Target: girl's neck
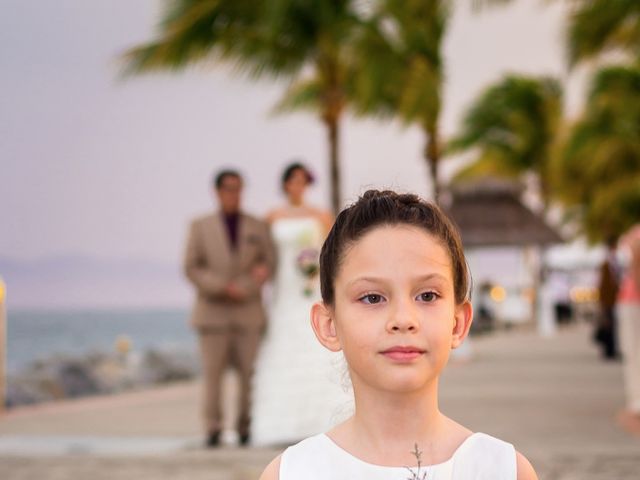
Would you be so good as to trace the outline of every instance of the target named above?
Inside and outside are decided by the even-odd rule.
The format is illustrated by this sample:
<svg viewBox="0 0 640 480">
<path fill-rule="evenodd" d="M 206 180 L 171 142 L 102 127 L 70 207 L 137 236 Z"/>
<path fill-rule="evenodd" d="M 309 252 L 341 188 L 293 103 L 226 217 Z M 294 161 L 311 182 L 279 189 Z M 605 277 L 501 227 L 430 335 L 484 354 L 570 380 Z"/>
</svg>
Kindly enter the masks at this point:
<svg viewBox="0 0 640 480">
<path fill-rule="evenodd" d="M 337 441 L 349 445 L 347 449 L 363 460 L 376 464 L 399 465 L 414 465 L 416 461 L 411 452 L 416 443 L 425 454 L 423 461 L 436 459 L 441 456 L 435 451 L 438 439 L 446 435 L 448 420 L 438 409 L 437 384 L 428 394 L 418 393 L 411 395 L 387 394 L 364 395 L 357 391 L 354 416 L 342 426 L 342 431 L 336 432 Z"/>
<path fill-rule="evenodd" d="M 354 422 L 354 433 L 360 433 L 365 435 L 373 441 L 382 445 L 390 441 L 402 441 L 411 440 L 411 445 L 420 438 L 427 436 L 439 428 L 442 417 L 438 407 L 437 394 L 396 395 L 398 394 L 381 395 L 379 392 L 376 397 L 369 397 L 363 396 L 356 401 L 356 410 L 353 418 Z"/>
</svg>

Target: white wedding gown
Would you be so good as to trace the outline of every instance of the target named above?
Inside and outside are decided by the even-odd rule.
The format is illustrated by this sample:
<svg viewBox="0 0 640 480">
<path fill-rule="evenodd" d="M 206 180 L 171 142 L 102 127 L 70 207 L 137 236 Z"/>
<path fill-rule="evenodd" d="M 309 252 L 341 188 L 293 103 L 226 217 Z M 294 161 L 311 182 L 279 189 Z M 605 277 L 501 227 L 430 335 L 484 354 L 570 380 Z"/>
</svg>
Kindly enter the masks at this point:
<svg viewBox="0 0 640 480">
<path fill-rule="evenodd" d="M 272 234 L 278 250 L 278 265 L 270 303 L 268 327 L 257 360 L 253 386 L 251 437 L 253 445 L 271 445 L 292 444 L 304 438 L 326 431 L 351 413 L 352 403 L 345 365 L 341 354 L 328 351 L 316 339 L 310 324 L 310 308 L 320 297 L 318 275 L 310 281 L 299 270 L 297 258 L 301 251 L 308 248 L 320 249 L 323 238 L 320 221 L 311 217 L 277 219 L 272 225 Z M 311 287 L 311 291 L 305 292 L 305 287 Z"/>
</svg>

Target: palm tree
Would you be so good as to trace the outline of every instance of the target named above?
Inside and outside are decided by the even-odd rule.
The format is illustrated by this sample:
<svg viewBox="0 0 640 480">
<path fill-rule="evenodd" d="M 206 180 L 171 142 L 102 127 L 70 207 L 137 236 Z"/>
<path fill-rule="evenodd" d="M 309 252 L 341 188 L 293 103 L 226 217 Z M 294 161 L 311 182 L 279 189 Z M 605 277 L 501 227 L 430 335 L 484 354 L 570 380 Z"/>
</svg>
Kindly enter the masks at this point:
<svg viewBox="0 0 640 480">
<path fill-rule="evenodd" d="M 459 178 L 479 176 L 493 176 L 517 178 L 527 173 L 534 173 L 539 181 L 540 193 L 545 209 L 550 199 L 550 178 L 549 169 L 553 150 L 562 119 L 562 88 L 558 80 L 548 77 L 531 77 L 516 75 L 507 75 L 497 83 L 488 87 L 473 103 L 464 116 L 460 131 L 448 144 L 448 153 L 455 153 L 473 149 L 478 151 L 477 159 L 457 174 Z"/>
<path fill-rule="evenodd" d="M 571 65 L 587 60 L 609 51 L 625 52 L 635 59 L 640 59 L 640 3 L 636 0 L 572 0 L 573 8 L 569 15 L 567 35 L 567 43 L 569 60 Z"/>
<path fill-rule="evenodd" d="M 271 76 L 289 78 L 291 84 L 279 106 L 281 110 L 304 108 L 312 108 L 317 111 L 328 132 L 332 206 L 336 213 L 340 207 L 339 130 L 340 120 L 346 104 L 345 82 L 349 75 L 350 48 L 355 31 L 360 24 L 358 0 L 333 0 L 329 2 L 294 0 L 273 0 L 258 2 L 246 0 L 178 0 L 168 4 L 159 28 L 158 39 L 134 48 L 125 53 L 128 74 L 158 70 L 178 70 L 194 63 L 208 60 L 229 61 L 255 77 Z"/>
<path fill-rule="evenodd" d="M 444 75 L 443 43 L 452 12 L 453 2 L 445 0 L 381 0 L 375 3 L 355 43 L 357 54 L 354 60 L 354 70 L 359 72 L 348 85 L 351 103 L 359 115 L 378 115 L 383 118 L 399 118 L 405 125 L 416 124 L 424 132 L 425 144 L 423 152 L 436 202 L 440 194 L 439 168 L 443 153 L 440 124 Z M 472 4 L 478 9 L 491 4 L 506 4 L 511 0 L 472 0 Z"/>
<path fill-rule="evenodd" d="M 351 98 L 357 112 L 364 115 L 376 114 L 388 118 L 398 117 L 406 124 L 417 124 L 426 135 L 424 155 L 428 165 L 436 201 L 439 195 L 438 170 L 441 151 L 439 132 L 439 123 L 443 77 L 442 43 L 449 14 L 448 2 L 439 0 L 386 0 L 379 2 L 357 42 L 358 54 L 355 59 L 359 71 L 367 73 L 356 78 L 351 86 Z"/>
<path fill-rule="evenodd" d="M 640 66 L 610 66 L 599 71 L 594 78 L 583 115 L 573 126 L 566 140 L 554 172 L 560 197 L 579 219 L 587 236 L 593 241 L 619 236 L 640 219 Z"/>
<path fill-rule="evenodd" d="M 636 0 L 574 0 L 566 34 L 570 66 L 600 58 L 607 53 L 622 54 L 632 66 L 610 66 L 595 73 L 584 113 L 571 129 L 557 167 L 558 191 L 571 215 L 576 217 L 590 240 L 596 241 L 618 236 L 640 218 L 640 118 L 638 114 L 640 91 L 638 76 L 640 61 L 640 3 Z"/>
</svg>

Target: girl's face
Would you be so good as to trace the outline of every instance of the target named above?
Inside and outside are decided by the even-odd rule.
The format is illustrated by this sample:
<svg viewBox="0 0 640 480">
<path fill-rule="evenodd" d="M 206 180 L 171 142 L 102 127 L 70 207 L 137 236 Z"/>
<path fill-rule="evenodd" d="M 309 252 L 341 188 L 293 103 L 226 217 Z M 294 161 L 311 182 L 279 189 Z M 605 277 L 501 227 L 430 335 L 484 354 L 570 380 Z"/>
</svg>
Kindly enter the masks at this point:
<svg viewBox="0 0 640 480">
<path fill-rule="evenodd" d="M 451 262 L 448 252 L 435 238 L 420 228 L 406 225 L 377 227 L 347 249 L 335 283 L 335 305 L 331 308 L 319 304 L 315 306 L 312 317 L 315 331 L 320 341 L 331 350 L 342 350 L 348 364 L 355 391 L 366 386 L 379 390 L 400 393 L 416 392 L 437 385 L 437 379 L 448 359 L 450 350 L 460 344 L 468 332 L 471 321 L 471 307 L 469 302 L 456 306 Z"/>
<path fill-rule="evenodd" d="M 294 170 L 284 185 L 284 189 L 287 195 L 292 201 L 297 202 L 301 201 L 304 195 L 306 189 L 308 185 L 308 180 L 306 172 L 300 168 Z"/>
</svg>

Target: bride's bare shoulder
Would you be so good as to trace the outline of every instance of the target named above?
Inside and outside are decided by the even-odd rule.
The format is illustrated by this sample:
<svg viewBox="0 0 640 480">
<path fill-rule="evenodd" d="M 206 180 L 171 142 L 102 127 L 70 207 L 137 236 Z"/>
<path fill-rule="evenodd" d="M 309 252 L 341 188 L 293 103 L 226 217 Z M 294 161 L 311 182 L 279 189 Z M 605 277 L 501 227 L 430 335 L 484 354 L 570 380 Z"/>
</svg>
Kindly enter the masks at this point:
<svg viewBox="0 0 640 480">
<path fill-rule="evenodd" d="M 328 232 L 331 228 L 334 222 L 334 217 L 329 211 L 319 208 L 312 207 L 311 211 L 312 215 L 320 221 Z"/>
<path fill-rule="evenodd" d="M 260 480 L 279 480 L 279 474 L 281 455 L 279 455 L 266 467 L 259 479 Z"/>
</svg>

